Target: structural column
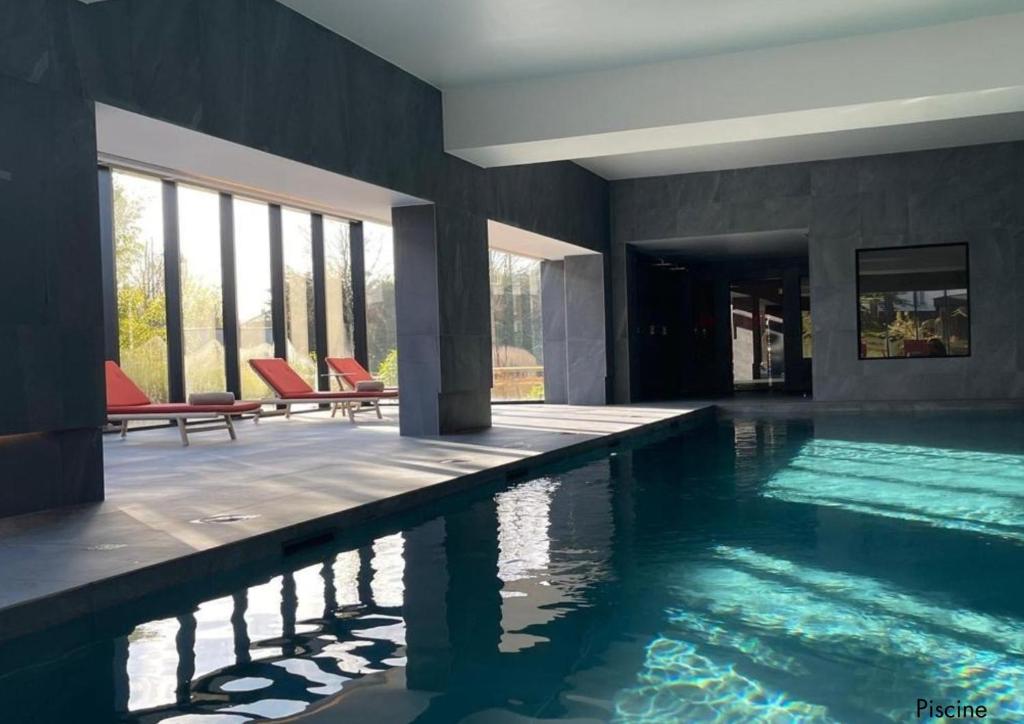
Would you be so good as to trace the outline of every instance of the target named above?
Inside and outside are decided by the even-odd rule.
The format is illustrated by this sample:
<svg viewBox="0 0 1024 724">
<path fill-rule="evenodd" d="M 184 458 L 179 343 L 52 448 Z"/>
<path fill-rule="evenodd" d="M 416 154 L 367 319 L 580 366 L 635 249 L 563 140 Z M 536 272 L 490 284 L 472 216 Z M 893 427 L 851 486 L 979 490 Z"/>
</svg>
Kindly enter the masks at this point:
<svg viewBox="0 0 1024 724">
<path fill-rule="evenodd" d="M 544 395 L 546 403 L 561 404 L 568 404 L 565 298 L 565 266 L 563 261 L 542 261 L 541 266 L 541 298 L 544 374 Z"/>
<path fill-rule="evenodd" d="M 392 214 L 395 250 L 396 314 L 399 361 L 399 385 L 401 389 L 400 430 L 402 435 L 425 435 L 448 434 L 491 426 L 490 393 L 492 383 L 488 255 L 486 218 L 435 204 L 394 208 Z"/>
<path fill-rule="evenodd" d="M 607 371 L 604 278 L 603 256 L 599 254 L 565 256 L 564 263 L 567 394 L 567 403 L 575 405 L 602 405 L 606 403 L 606 381 Z"/>
</svg>

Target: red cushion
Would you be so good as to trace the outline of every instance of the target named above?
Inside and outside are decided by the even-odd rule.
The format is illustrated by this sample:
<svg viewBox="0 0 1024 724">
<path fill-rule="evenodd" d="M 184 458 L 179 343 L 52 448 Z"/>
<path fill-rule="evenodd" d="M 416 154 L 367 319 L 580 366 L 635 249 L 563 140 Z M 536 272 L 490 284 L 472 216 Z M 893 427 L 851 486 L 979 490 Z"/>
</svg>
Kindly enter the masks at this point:
<svg viewBox="0 0 1024 724">
<path fill-rule="evenodd" d="M 907 356 L 929 356 L 929 342 L 926 340 L 904 340 L 904 354 Z"/>
<path fill-rule="evenodd" d="M 130 406 L 147 405 L 152 402 L 148 397 L 119 367 L 115 362 L 107 360 L 105 364 L 106 388 L 107 406 Z"/>
<path fill-rule="evenodd" d="M 108 415 L 159 414 L 179 415 L 189 413 L 238 413 L 256 411 L 262 406 L 257 402 L 237 402 L 232 405 L 192 405 L 185 403 L 164 403 L 140 405 L 108 406 L 107 411 Z"/>
<path fill-rule="evenodd" d="M 331 357 L 327 357 L 326 362 L 334 371 L 344 376 L 345 380 L 354 387 L 357 382 L 364 381 L 371 381 L 373 377 L 358 361 L 350 357 L 345 358 Z"/>
<path fill-rule="evenodd" d="M 312 387 L 296 373 L 284 359 L 274 358 L 250 359 L 249 364 L 266 383 L 273 389 L 277 396 L 283 399 L 299 396 L 315 392 Z"/>
</svg>

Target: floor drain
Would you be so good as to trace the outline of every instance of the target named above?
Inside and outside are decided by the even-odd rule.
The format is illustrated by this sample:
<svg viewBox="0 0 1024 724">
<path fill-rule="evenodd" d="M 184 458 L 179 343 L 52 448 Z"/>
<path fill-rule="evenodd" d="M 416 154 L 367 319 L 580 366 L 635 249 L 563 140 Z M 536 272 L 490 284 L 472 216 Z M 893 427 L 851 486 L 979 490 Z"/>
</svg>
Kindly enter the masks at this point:
<svg viewBox="0 0 1024 724">
<path fill-rule="evenodd" d="M 260 517 L 258 514 L 251 514 L 247 515 L 237 514 L 224 514 L 198 518 L 189 522 L 197 524 L 231 523 L 254 519 Z"/>
<path fill-rule="evenodd" d="M 468 460 L 461 458 L 450 458 L 448 459 L 444 459 L 440 461 L 441 464 L 445 464 L 464 463 Z"/>
<path fill-rule="evenodd" d="M 85 547 L 87 550 L 100 551 L 107 551 L 116 550 L 127 547 L 127 544 L 96 544 Z"/>
</svg>

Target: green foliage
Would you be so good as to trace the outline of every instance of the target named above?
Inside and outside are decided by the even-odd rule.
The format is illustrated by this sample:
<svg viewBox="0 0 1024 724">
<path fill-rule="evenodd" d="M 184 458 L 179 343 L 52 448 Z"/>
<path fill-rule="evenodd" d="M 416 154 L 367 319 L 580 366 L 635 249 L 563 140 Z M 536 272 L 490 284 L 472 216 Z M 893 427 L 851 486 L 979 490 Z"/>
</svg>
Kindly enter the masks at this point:
<svg viewBox="0 0 1024 724">
<path fill-rule="evenodd" d="M 167 397 L 166 311 L 163 290 L 163 267 L 162 250 L 155 249 L 144 236 L 141 226 L 143 200 L 129 193 L 115 179 L 114 196 L 115 261 L 118 281 L 118 324 L 121 365 L 128 375 L 155 401 L 164 401 Z"/>
<path fill-rule="evenodd" d="M 374 374 L 377 378 L 382 380 L 387 387 L 394 387 L 398 385 L 398 349 L 391 348 L 387 353 L 379 364 Z"/>
<path fill-rule="evenodd" d="M 367 333 L 368 355 L 371 364 L 383 364 L 387 356 L 394 348 L 397 341 L 394 276 L 368 277 L 366 281 L 367 317 Z"/>
</svg>

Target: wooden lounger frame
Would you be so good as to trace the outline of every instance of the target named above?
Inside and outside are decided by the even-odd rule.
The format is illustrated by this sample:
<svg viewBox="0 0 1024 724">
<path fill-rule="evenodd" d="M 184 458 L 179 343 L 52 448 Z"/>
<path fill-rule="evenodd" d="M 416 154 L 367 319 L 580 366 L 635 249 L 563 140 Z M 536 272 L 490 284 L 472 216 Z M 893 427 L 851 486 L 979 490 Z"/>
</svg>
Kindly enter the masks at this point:
<svg viewBox="0 0 1024 724">
<path fill-rule="evenodd" d="M 378 419 L 383 419 L 380 407 L 380 399 L 395 399 L 378 396 L 367 396 L 365 397 L 349 397 L 341 399 L 333 399 L 326 397 L 322 399 L 314 398 L 266 398 L 261 400 L 261 404 L 280 406 L 284 406 L 286 419 L 291 418 L 291 405 L 302 404 L 319 405 L 328 404 L 331 408 L 331 417 L 335 417 L 340 408 L 349 418 L 351 422 L 355 423 L 355 414 L 364 410 L 375 410 Z M 363 403 L 369 403 L 368 407 L 363 407 Z"/>
<path fill-rule="evenodd" d="M 187 423 L 188 419 L 223 423 L 193 427 L 192 433 L 221 430 L 227 430 L 232 441 L 237 439 L 232 417 L 244 414 L 240 412 L 232 413 L 195 411 L 183 413 L 127 413 L 123 414 L 113 413 L 106 416 L 111 423 L 118 423 L 120 430 L 120 438 L 126 439 L 129 421 L 150 420 L 165 420 L 175 422 L 178 428 L 183 448 L 189 446 Z M 253 410 L 254 422 L 258 423 L 261 410 Z"/>
</svg>

